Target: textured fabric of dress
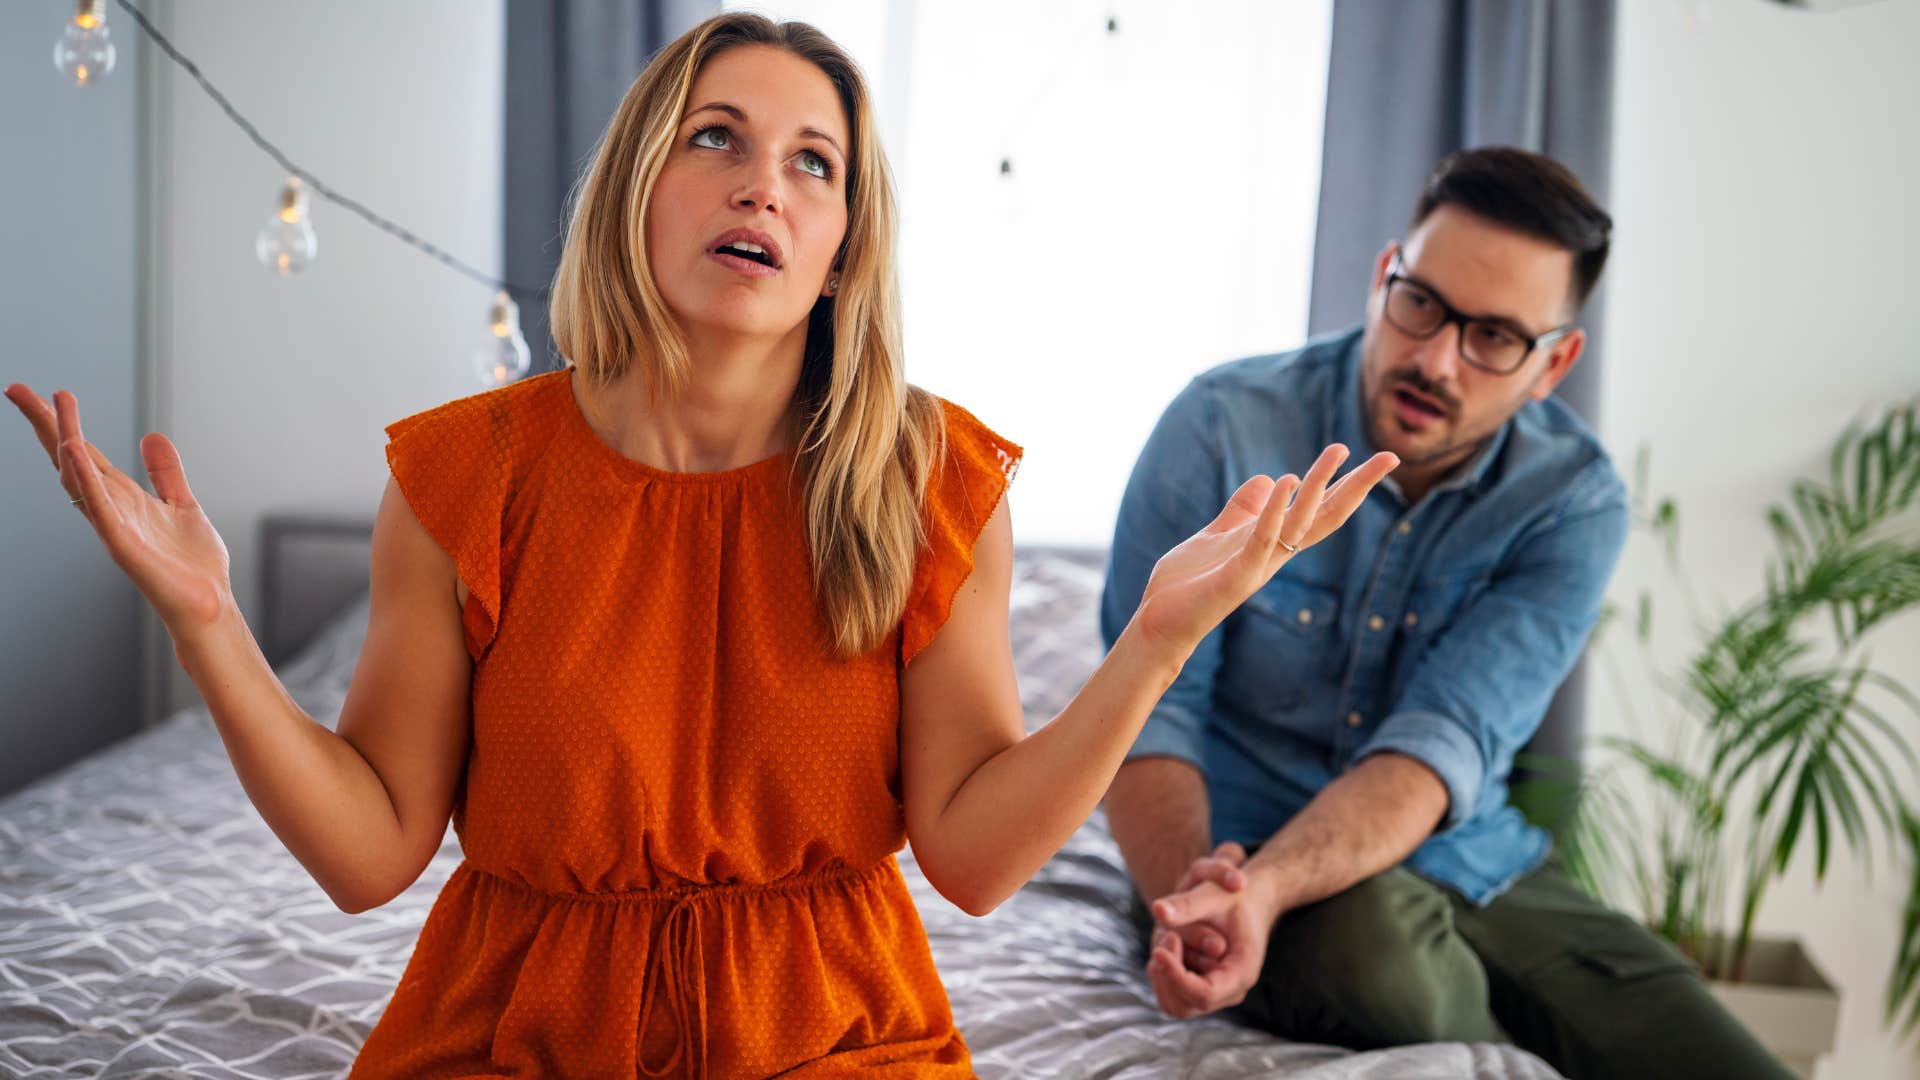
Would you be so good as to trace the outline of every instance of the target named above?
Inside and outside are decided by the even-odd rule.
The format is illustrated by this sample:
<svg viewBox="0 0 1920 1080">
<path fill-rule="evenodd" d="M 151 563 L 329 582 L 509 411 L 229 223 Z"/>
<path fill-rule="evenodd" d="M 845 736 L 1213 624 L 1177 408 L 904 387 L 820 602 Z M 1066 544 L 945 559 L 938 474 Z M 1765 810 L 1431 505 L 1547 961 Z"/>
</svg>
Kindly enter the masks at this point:
<svg viewBox="0 0 1920 1080">
<path fill-rule="evenodd" d="M 565 369 L 441 406 L 389 426 L 388 463 L 410 507 L 452 559 L 469 592 L 462 618 L 473 667 L 471 753 L 452 816 L 464 856 L 436 901 L 393 998 L 357 1060 L 352 1077 L 705 1076 L 971 1076 L 971 1066 L 894 854 L 905 842 L 898 756 L 899 672 L 938 632 L 971 565 L 972 549 L 1022 454 L 961 408 L 943 402 L 949 451 L 929 482 L 922 515 L 927 531 L 902 623 L 876 651 L 849 661 L 835 658 L 812 592 L 803 509 L 789 453 L 721 473 L 675 474 L 632 461 L 601 441 L 584 420 Z"/>
</svg>

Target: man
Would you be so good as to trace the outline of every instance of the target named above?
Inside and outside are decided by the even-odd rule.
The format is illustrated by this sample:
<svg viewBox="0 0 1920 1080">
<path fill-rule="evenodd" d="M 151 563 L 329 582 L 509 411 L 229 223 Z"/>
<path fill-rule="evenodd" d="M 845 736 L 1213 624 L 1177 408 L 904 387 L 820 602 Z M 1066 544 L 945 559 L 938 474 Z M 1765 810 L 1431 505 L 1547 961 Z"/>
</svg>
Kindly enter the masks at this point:
<svg viewBox="0 0 1920 1080">
<path fill-rule="evenodd" d="M 1486 148 L 1448 156 L 1429 178 L 1404 238 L 1387 244 L 1376 259 L 1364 326 L 1289 353 L 1231 362 L 1197 377 L 1169 406 L 1135 466 L 1118 518 L 1101 616 L 1109 644 L 1133 611 L 1156 559 L 1199 526 L 1245 476 L 1300 471 L 1322 444 L 1341 441 L 1360 459 L 1384 449 L 1402 461 L 1340 532 L 1298 556 L 1197 649 L 1156 709 L 1108 793 L 1108 816 L 1141 898 L 1135 915 L 1149 941 L 1148 977 L 1168 1014 L 1191 1017 L 1237 1004 L 1254 1023 L 1289 1038 L 1367 1048 L 1421 1041 L 1515 1041 L 1571 1076 L 1788 1076 L 1712 998 L 1685 959 L 1634 922 L 1586 897 L 1547 863 L 1550 839 L 1508 804 L 1507 774 L 1584 646 L 1630 524 L 1627 493 L 1598 441 L 1551 393 L 1579 360 L 1587 335 L 1574 323 L 1607 258 L 1611 220 L 1564 167 L 1531 152 Z"/>
</svg>

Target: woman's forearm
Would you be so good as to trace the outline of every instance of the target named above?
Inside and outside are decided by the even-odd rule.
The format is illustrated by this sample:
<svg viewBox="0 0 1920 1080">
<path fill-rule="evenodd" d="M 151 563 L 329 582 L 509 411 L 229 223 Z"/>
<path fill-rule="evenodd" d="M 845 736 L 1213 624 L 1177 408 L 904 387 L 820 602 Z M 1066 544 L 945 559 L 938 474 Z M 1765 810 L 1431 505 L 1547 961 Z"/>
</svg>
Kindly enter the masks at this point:
<svg viewBox="0 0 1920 1080">
<path fill-rule="evenodd" d="M 916 850 L 935 849 L 943 880 L 965 884 L 955 902 L 974 915 L 991 910 L 1029 880 L 1097 807 L 1152 709 L 1178 673 L 1185 657 L 1151 641 L 1130 624 L 1077 695 L 1051 723 L 986 759 L 958 788 L 931 830 L 932 845 L 916 838 Z"/>
<path fill-rule="evenodd" d="M 377 772 L 350 742 L 313 719 L 293 701 L 270 667 L 229 596 L 216 622 L 173 633 L 176 657 L 202 694 L 244 790 L 272 831 L 342 909 L 356 912 L 383 902 L 406 861 L 407 846 L 392 802 Z"/>
</svg>

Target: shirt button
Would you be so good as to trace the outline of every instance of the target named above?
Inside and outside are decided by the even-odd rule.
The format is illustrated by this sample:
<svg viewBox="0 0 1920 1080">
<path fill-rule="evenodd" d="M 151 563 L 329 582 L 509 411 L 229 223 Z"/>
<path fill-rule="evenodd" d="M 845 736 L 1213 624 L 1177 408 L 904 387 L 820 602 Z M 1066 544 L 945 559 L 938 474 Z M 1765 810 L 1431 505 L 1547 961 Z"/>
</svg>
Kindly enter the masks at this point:
<svg viewBox="0 0 1920 1080">
<path fill-rule="evenodd" d="M 1347 714 L 1346 722 L 1350 728 L 1359 728 L 1363 723 L 1363 717 L 1358 711 Z"/>
<path fill-rule="evenodd" d="M 1311 610 L 1303 608 L 1297 613 L 1297 621 L 1303 625 L 1308 625 L 1312 623 L 1313 617 Z"/>
<path fill-rule="evenodd" d="M 1397 527 L 1397 531 L 1401 536 L 1409 535 L 1411 531 L 1411 524 L 1407 521 L 1401 521 Z"/>
<path fill-rule="evenodd" d="M 1385 624 L 1385 619 L 1381 616 L 1376 614 L 1370 617 L 1368 621 L 1368 626 L 1371 631 L 1377 632 L 1383 629 Z"/>
<path fill-rule="evenodd" d="M 1416 613 L 1408 612 L 1404 618 L 1404 623 L 1406 627 L 1411 628 L 1415 627 L 1418 622 L 1418 617 Z"/>
</svg>

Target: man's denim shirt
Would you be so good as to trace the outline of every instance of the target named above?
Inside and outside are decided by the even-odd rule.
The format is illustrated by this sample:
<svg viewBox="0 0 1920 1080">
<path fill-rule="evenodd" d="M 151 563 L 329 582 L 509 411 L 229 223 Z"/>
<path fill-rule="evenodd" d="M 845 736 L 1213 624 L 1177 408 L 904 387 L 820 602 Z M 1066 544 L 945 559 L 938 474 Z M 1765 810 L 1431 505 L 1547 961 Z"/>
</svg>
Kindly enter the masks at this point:
<svg viewBox="0 0 1920 1080">
<path fill-rule="evenodd" d="M 1444 783 L 1451 803 L 1443 821 L 1405 862 L 1410 869 L 1483 905 L 1545 859 L 1550 838 L 1508 804 L 1507 774 L 1582 650 L 1629 527 L 1628 496 L 1601 445 L 1567 408 L 1552 399 L 1526 404 L 1471 461 L 1410 508 L 1390 480 L 1380 484 L 1341 530 L 1295 557 L 1202 642 L 1154 710 L 1128 757 L 1171 756 L 1195 764 L 1208 779 L 1214 841 L 1264 842 L 1337 775 L 1374 752 L 1395 751 L 1428 764 Z M 1360 332 L 1355 330 L 1293 352 L 1234 361 L 1196 377 L 1166 410 L 1133 470 L 1119 514 L 1101 609 L 1102 634 L 1110 645 L 1134 612 L 1156 559 L 1214 518 L 1239 484 L 1254 474 L 1303 473 L 1327 443 L 1344 442 L 1356 464 L 1373 453 L 1362 420 L 1359 385 Z"/>
</svg>

